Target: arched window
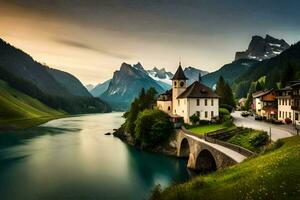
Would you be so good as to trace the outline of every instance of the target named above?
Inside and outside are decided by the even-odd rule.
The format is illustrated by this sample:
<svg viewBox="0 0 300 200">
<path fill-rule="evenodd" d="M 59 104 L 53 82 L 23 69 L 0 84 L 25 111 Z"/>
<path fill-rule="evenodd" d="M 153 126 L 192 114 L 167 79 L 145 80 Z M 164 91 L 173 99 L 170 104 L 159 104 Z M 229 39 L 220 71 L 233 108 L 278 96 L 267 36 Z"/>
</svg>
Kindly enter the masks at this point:
<svg viewBox="0 0 300 200">
<path fill-rule="evenodd" d="M 170 111 L 170 106 L 168 106 L 168 111 Z"/>
<path fill-rule="evenodd" d="M 184 81 L 181 81 L 180 83 L 180 87 L 183 87 L 184 85 Z"/>
<path fill-rule="evenodd" d="M 174 86 L 178 85 L 177 84 L 176 80 L 175 82 L 174 80 Z"/>
</svg>

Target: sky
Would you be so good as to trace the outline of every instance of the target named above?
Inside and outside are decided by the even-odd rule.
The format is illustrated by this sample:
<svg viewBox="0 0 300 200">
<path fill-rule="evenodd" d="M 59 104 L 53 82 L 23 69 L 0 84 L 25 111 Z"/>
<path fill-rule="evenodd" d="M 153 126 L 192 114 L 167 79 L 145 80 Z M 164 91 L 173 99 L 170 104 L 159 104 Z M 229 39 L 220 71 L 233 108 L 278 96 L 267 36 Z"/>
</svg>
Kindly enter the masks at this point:
<svg viewBox="0 0 300 200">
<path fill-rule="evenodd" d="M 272 0 L 177 0 L 44 0 L 0 0 L 0 37 L 15 46 L 30 54 L 34 59 L 51 67 L 63 70 L 73 74 L 85 84 L 96 84 L 104 81 L 112 77 L 114 71 L 119 69 L 122 62 L 133 64 L 140 62 L 148 70 L 155 66 L 159 68 L 165 67 L 169 71 L 174 72 L 178 66 L 180 60 L 183 66 L 191 66 L 211 72 L 217 70 L 223 65 L 234 60 L 235 52 L 247 49 L 249 43 L 253 35 L 259 35 L 264 36 L 268 34 L 277 38 L 284 38 L 290 45 L 300 40 L 300 14 L 299 10 L 300 0 L 284 0 L 280 1 Z"/>
</svg>

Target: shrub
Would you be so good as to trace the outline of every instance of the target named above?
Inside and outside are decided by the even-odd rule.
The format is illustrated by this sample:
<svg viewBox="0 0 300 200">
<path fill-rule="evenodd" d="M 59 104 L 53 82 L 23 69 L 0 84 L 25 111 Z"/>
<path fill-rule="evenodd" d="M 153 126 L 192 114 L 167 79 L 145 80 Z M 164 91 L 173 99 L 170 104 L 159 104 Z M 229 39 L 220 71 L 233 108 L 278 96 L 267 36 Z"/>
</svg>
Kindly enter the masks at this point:
<svg viewBox="0 0 300 200">
<path fill-rule="evenodd" d="M 261 153 L 265 153 L 273 151 L 277 149 L 278 149 L 284 145 L 284 141 L 281 139 L 280 139 L 275 142 L 267 146 L 266 150 L 265 148 L 264 151 Z"/>
<path fill-rule="evenodd" d="M 260 147 L 266 145 L 268 143 L 269 139 L 269 134 L 268 136 L 267 132 L 259 132 L 255 134 L 250 138 L 249 142 L 252 146 L 256 147 Z"/>
<path fill-rule="evenodd" d="M 221 121 L 226 121 L 231 119 L 231 117 L 230 113 L 227 109 L 223 108 L 219 108 L 219 116 Z"/>
<path fill-rule="evenodd" d="M 189 118 L 192 123 L 193 124 L 197 124 L 198 123 L 200 119 L 198 118 L 200 117 L 195 114 L 193 114 L 193 115 L 189 117 Z"/>
<path fill-rule="evenodd" d="M 232 112 L 234 108 L 233 106 L 226 104 L 221 104 L 220 107 L 221 108 L 228 110 L 228 112 Z"/>
<path fill-rule="evenodd" d="M 137 143 L 141 145 L 141 147 L 153 146 L 164 142 L 168 139 L 171 134 L 173 130 L 173 125 L 171 121 L 169 120 L 169 116 L 165 113 L 159 110 L 153 109 L 147 109 L 142 112 L 139 113 L 137 119 L 135 123 L 135 139 Z"/>
<path fill-rule="evenodd" d="M 230 115 L 230 112 L 225 108 L 219 108 L 219 113 L 220 117 L 222 115 Z"/>
</svg>

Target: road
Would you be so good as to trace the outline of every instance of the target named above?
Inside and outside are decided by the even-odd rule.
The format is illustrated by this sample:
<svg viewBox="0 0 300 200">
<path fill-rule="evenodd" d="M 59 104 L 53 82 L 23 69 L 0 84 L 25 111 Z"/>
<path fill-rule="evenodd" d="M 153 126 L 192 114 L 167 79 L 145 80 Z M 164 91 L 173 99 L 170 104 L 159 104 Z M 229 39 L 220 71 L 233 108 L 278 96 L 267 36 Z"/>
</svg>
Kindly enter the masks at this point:
<svg viewBox="0 0 300 200">
<path fill-rule="evenodd" d="M 284 138 L 294 136 L 290 133 L 294 131 L 292 127 L 287 125 L 277 125 L 261 121 L 257 121 L 253 118 L 255 117 L 248 116 L 250 117 L 242 117 L 240 111 L 235 111 L 235 112 L 230 115 L 232 115 L 234 119 L 234 123 L 238 126 L 242 126 L 247 128 L 251 128 L 265 131 L 269 133 L 271 127 L 271 137 L 272 141 L 275 141 L 281 138 Z"/>
</svg>

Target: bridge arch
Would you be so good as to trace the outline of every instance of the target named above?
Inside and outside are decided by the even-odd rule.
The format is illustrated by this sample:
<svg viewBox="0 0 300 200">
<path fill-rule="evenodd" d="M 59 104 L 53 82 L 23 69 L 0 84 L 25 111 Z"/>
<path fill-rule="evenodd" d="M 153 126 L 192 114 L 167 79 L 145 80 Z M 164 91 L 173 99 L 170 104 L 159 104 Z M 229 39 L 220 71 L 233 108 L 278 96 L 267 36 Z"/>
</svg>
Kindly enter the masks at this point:
<svg viewBox="0 0 300 200">
<path fill-rule="evenodd" d="M 210 151 L 206 149 L 203 149 L 198 155 L 196 159 L 196 165 L 195 169 L 198 171 L 205 173 L 206 173 L 218 170 L 217 169 L 217 166 L 216 161 L 214 157 Z"/>
<path fill-rule="evenodd" d="M 190 154 L 190 146 L 189 142 L 187 138 L 183 138 L 180 144 L 179 152 L 179 156 L 184 158 L 188 158 Z"/>
</svg>

